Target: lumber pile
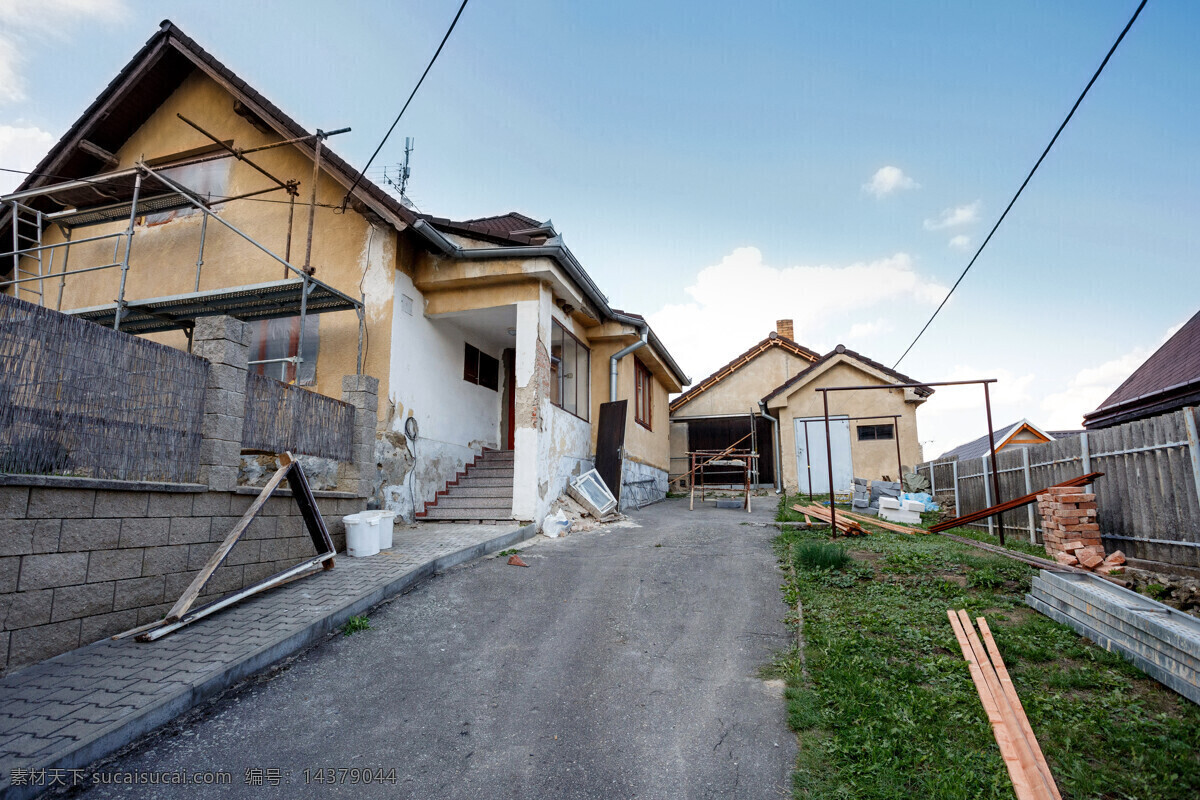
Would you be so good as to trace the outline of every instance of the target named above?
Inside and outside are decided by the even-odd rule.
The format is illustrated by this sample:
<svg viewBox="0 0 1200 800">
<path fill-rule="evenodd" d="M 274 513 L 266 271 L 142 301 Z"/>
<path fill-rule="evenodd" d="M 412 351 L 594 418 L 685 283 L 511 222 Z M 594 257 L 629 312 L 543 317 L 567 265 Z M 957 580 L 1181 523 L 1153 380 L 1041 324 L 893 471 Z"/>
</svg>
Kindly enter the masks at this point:
<svg viewBox="0 0 1200 800">
<path fill-rule="evenodd" d="M 868 533 L 857 521 L 847 518 L 844 511 L 839 510 L 836 516 L 836 521 L 835 525 L 838 532 L 848 536 L 864 536 Z M 832 514 L 828 508 L 817 505 L 804 506 L 797 504 L 791 508 L 796 511 L 808 517 L 814 517 L 826 523 L 831 521 Z"/>
<path fill-rule="evenodd" d="M 985 619 L 978 617 L 978 634 L 966 610 L 948 610 L 947 614 L 996 739 L 1018 800 L 1061 800 L 1061 796 Z"/>
<path fill-rule="evenodd" d="M 929 531 L 925 529 L 906 526 L 891 522 L 863 515 L 853 512 L 843 511 L 839 511 L 839 516 L 845 516 L 852 520 L 877 526 L 885 530 L 912 535 L 917 534 L 923 534 L 928 535 Z"/>
<path fill-rule="evenodd" d="M 1044 543 L 1047 554 L 1059 563 L 1107 575 L 1121 570 L 1126 558 L 1120 550 L 1107 556 L 1102 543 L 1097 517 L 1096 496 L 1070 487 L 1051 487 L 1038 496 L 1038 508 L 1043 520 Z"/>
</svg>

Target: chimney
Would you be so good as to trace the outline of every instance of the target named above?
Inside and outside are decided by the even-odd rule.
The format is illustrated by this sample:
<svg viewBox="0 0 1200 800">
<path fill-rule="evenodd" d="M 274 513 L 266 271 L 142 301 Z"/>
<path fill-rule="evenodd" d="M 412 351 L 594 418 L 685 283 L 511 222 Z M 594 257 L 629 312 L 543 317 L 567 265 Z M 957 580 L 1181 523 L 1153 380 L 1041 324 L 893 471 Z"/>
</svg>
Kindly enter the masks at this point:
<svg viewBox="0 0 1200 800">
<path fill-rule="evenodd" d="M 792 319 L 784 319 L 782 320 L 777 320 L 776 327 L 776 331 L 779 336 L 792 340 L 794 339 L 794 328 Z"/>
</svg>

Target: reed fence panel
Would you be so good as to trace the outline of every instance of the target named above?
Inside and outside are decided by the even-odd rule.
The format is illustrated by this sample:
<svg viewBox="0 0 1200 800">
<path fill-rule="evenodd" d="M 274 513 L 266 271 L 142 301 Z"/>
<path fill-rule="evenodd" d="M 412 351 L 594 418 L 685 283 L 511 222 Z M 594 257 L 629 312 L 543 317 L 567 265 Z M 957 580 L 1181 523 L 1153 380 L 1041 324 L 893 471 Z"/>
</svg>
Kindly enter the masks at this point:
<svg viewBox="0 0 1200 800">
<path fill-rule="evenodd" d="M 351 460 L 355 410 L 352 405 L 298 386 L 288 384 L 248 371 L 246 383 L 246 402 L 242 436 L 242 448 L 277 453 L 287 451 L 295 453 L 339 460 Z"/>
</svg>

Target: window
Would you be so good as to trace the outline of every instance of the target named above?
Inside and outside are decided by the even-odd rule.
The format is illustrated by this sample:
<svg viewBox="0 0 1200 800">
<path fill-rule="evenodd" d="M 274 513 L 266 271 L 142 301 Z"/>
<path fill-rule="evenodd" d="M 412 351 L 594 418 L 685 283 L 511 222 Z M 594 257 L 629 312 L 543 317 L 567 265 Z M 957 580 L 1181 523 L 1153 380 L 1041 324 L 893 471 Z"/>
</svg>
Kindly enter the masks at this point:
<svg viewBox="0 0 1200 800">
<path fill-rule="evenodd" d="M 590 350 L 555 319 L 552 326 L 551 341 L 551 401 L 564 410 L 585 420 L 589 419 L 590 395 Z"/>
<path fill-rule="evenodd" d="M 163 175 L 186 188 L 192 193 L 203 199 L 209 200 L 226 196 L 232 158 L 175 167 L 164 167 L 159 170 Z M 196 207 L 189 204 L 181 208 L 145 215 L 144 222 L 148 225 L 156 225 L 195 214 L 200 213 Z M 161 188 L 159 184 L 154 182 L 153 186 Z"/>
<path fill-rule="evenodd" d="M 891 423 L 881 425 L 857 425 L 858 439 L 860 441 L 891 440 L 894 438 L 894 427 Z"/>
<path fill-rule="evenodd" d="M 635 420 L 647 429 L 651 429 L 652 405 L 652 378 L 649 371 L 640 360 L 635 359 Z"/>
<path fill-rule="evenodd" d="M 464 371 L 464 380 L 487 388 L 496 391 L 499 385 L 499 360 L 481 351 L 477 348 L 469 344 L 465 344 Z"/>
<path fill-rule="evenodd" d="M 299 365 L 286 359 L 297 357 L 300 337 L 300 317 L 261 320 L 251 323 L 251 342 L 249 350 L 250 370 L 286 383 L 296 383 L 300 385 L 315 385 L 317 359 L 319 348 L 319 315 L 310 314 L 305 316 L 303 361 Z"/>
</svg>

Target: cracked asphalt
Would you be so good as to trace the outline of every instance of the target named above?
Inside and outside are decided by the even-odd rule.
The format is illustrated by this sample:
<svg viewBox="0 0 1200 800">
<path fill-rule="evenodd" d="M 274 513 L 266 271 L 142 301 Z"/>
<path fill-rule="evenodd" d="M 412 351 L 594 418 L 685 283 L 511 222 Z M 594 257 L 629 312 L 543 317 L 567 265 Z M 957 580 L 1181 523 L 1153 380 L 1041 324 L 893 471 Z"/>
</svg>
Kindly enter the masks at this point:
<svg viewBox="0 0 1200 800">
<path fill-rule="evenodd" d="M 760 680 L 760 669 L 790 643 L 779 588 L 781 577 L 771 551 L 773 498 L 760 498 L 756 513 L 708 508 L 689 513 L 686 500 L 669 500 L 634 513 L 630 522 L 549 541 L 541 537 L 519 546 L 529 568 L 507 566 L 505 557 L 485 559 L 451 570 L 370 613 L 371 630 L 329 639 L 271 675 L 255 680 L 134 745 L 97 770 L 106 775 L 134 772 L 223 771 L 232 777 L 227 786 L 96 786 L 71 795 L 92 798 L 324 797 L 493 798 L 772 798 L 788 796 L 796 746 L 777 684 Z M 342 784 L 312 782 L 319 768 L 368 770 L 385 782 L 349 783 L 355 773 L 332 773 Z"/>
</svg>

